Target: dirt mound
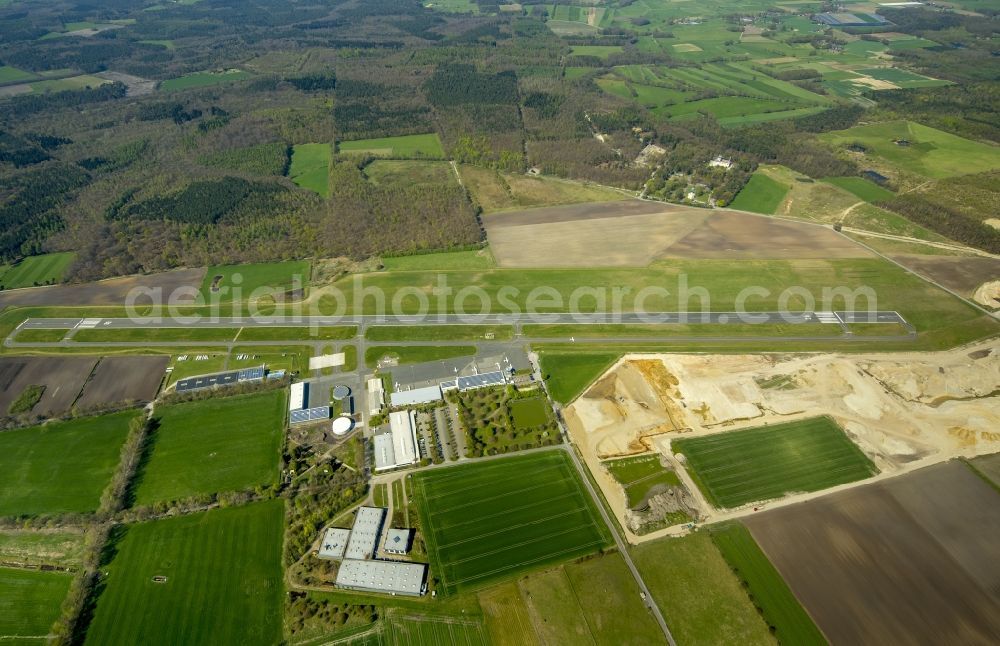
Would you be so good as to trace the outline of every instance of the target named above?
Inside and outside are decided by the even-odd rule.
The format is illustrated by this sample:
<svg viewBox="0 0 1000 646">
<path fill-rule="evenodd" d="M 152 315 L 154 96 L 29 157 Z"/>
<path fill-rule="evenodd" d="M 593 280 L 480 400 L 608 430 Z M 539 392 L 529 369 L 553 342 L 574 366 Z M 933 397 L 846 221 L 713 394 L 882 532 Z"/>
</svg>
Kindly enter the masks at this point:
<svg viewBox="0 0 1000 646">
<path fill-rule="evenodd" d="M 973 297 L 976 302 L 987 307 L 994 308 L 1000 308 L 1000 279 L 982 284 L 975 292 Z"/>
</svg>

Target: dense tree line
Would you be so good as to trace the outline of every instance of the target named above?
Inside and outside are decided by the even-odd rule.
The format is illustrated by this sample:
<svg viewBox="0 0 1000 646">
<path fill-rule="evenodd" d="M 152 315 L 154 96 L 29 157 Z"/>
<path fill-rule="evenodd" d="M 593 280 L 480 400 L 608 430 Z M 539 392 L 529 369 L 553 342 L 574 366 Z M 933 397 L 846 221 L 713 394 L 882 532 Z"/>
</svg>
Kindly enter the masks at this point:
<svg viewBox="0 0 1000 646">
<path fill-rule="evenodd" d="M 481 73 L 477 72 L 474 66 L 466 64 L 448 64 L 438 66 L 434 73 L 423 86 L 430 102 L 437 107 L 443 107 L 464 104 L 516 104 L 518 100 L 517 80 L 513 71 L 506 71 L 495 74 Z"/>
<path fill-rule="evenodd" d="M 920 194 L 904 193 L 891 200 L 877 203 L 877 206 L 893 211 L 920 225 L 956 241 L 995 254 L 1000 254 L 1000 232 L 981 221 L 958 211 L 927 200 Z"/>
<path fill-rule="evenodd" d="M 109 210 L 108 219 L 119 219 L 124 218 L 150 220 L 169 220 L 190 224 L 215 224 L 232 213 L 246 201 L 268 204 L 271 196 L 286 189 L 277 184 L 251 181 L 235 177 L 225 177 L 221 179 L 193 182 L 175 194 L 155 197 L 136 202 L 128 201 Z"/>
<path fill-rule="evenodd" d="M 0 104 L 0 114 L 15 118 L 20 118 L 33 115 L 48 110 L 80 106 L 123 98 L 127 93 L 127 87 L 118 81 L 101 85 L 96 88 L 85 88 L 77 90 L 68 90 L 46 94 L 37 94 L 21 95 L 13 97 L 4 104 Z"/>
<path fill-rule="evenodd" d="M 24 256 L 39 253 L 46 238 L 63 226 L 63 220 L 56 210 L 71 192 L 84 186 L 89 180 L 87 173 L 75 166 L 54 162 L 13 175 L 0 178 L 0 195 L 6 198 L 0 207 L 0 261 L 9 262 Z"/>
</svg>

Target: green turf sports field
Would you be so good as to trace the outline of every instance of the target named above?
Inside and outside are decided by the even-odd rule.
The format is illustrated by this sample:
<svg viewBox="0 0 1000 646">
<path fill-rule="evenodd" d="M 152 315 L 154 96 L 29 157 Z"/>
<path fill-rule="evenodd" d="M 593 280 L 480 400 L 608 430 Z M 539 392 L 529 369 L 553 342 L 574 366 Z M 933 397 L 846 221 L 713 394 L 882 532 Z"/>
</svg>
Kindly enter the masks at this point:
<svg viewBox="0 0 1000 646">
<path fill-rule="evenodd" d="M 50 629 L 60 614 L 61 604 L 68 591 L 73 575 L 61 572 L 0 568 L 0 643 L 16 645 L 39 644 L 47 643 L 43 637 L 50 633 Z"/>
<path fill-rule="evenodd" d="M 734 209 L 766 214 L 774 214 L 788 192 L 788 188 L 770 177 L 759 172 L 754 174 L 746 185 L 737 195 L 729 206 Z"/>
<path fill-rule="evenodd" d="M 671 451 L 685 455 L 688 472 L 710 502 L 719 508 L 734 508 L 744 504 L 776 498 L 790 492 L 811 492 L 867 478 L 877 473 L 878 469 L 829 416 L 742 430 L 721 432 L 708 436 L 680 439 L 672 442 Z"/>
<path fill-rule="evenodd" d="M 439 595 L 467 591 L 535 569 L 595 552 L 610 543 L 611 538 L 567 455 L 561 449 L 422 472 L 413 475 L 413 488 L 418 502 L 432 567 L 431 576 L 438 580 L 437 588 Z"/>
<path fill-rule="evenodd" d="M 0 516 L 96 511 L 102 493 L 118 464 L 120 448 L 127 436 L 130 420 L 137 415 L 136 410 L 51 423 L 42 426 L 0 432 L 0 505 Z"/>
<path fill-rule="evenodd" d="M 134 501 L 139 505 L 181 499 L 197 495 L 239 490 L 272 483 L 277 479 L 280 448 L 283 434 L 286 400 L 283 389 L 262 394 L 221 398 L 157 407 L 155 416 L 161 425 L 153 434 L 151 453 L 147 464 L 139 471 Z"/>
<path fill-rule="evenodd" d="M 283 501 L 275 500 L 238 507 L 215 510 L 127 526 L 123 536 L 116 542 L 112 561 L 101 569 L 107 571 L 106 586 L 97 598 L 95 613 L 86 635 L 87 645 L 114 644 L 243 646 L 281 643 L 283 591 L 281 560 Z M 153 582 L 153 576 L 167 577 L 165 582 Z"/>
<path fill-rule="evenodd" d="M 300 144 L 293 147 L 288 174 L 289 178 L 300 187 L 313 191 L 324 197 L 329 197 L 329 170 L 331 159 L 331 146 L 327 143 L 311 143 L 309 144 Z"/>
</svg>

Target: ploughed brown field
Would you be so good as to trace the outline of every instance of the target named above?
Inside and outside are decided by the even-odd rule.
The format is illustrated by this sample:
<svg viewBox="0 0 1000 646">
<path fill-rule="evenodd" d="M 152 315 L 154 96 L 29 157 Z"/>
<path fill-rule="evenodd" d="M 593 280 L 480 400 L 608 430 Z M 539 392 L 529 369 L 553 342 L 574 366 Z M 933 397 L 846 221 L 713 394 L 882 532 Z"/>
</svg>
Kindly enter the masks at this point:
<svg viewBox="0 0 1000 646">
<path fill-rule="evenodd" d="M 1000 493 L 957 460 L 896 478 L 755 515 L 745 521 L 750 532 L 832 644 L 977 644 L 1000 643 L 1000 559 L 996 541 L 1000 533 Z"/>
<path fill-rule="evenodd" d="M 77 398 L 97 361 L 96 357 L 0 357 L 0 416 L 7 415 L 9 407 L 29 385 L 44 385 L 47 389 L 30 413 L 47 416 L 58 415 L 68 410 Z"/>
<path fill-rule="evenodd" d="M 9 306 L 123 306 L 130 290 L 136 287 L 160 288 L 165 302 L 173 290 L 181 287 L 192 286 L 197 290 L 201 287 L 206 269 L 202 268 L 176 270 L 142 276 L 129 276 L 75 285 L 57 285 L 0 292 L 0 309 Z"/>
<path fill-rule="evenodd" d="M 1000 279 L 1000 259 L 981 257 L 963 257 L 936 255 L 887 254 L 893 259 L 908 268 L 939 283 L 944 286 L 967 297 L 972 296 L 979 286 L 986 282 Z"/>
<path fill-rule="evenodd" d="M 645 201 L 621 201 L 560 206 L 490 214 L 483 217 L 492 252 L 501 267 L 558 267 L 645 266 L 660 258 L 699 259 L 819 259 L 869 257 L 870 252 L 826 227 L 739 212 L 703 209 Z"/>
<path fill-rule="evenodd" d="M 76 403 L 77 407 L 84 410 L 120 402 L 148 402 L 155 397 L 169 361 L 169 356 L 122 356 L 120 357 L 106 357 L 101 360 Z"/>
</svg>

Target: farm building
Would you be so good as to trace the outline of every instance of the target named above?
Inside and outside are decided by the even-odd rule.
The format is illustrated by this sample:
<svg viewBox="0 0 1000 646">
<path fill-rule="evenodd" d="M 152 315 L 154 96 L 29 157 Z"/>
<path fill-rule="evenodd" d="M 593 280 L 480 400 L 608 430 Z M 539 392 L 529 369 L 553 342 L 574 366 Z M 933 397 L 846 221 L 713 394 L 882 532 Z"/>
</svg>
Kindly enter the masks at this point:
<svg viewBox="0 0 1000 646">
<path fill-rule="evenodd" d="M 370 416 L 378 415 L 385 404 L 385 398 L 384 387 L 381 379 L 377 378 L 368 379 L 367 386 L 368 393 L 369 412 Z"/>
<path fill-rule="evenodd" d="M 392 392 L 390 400 L 392 407 L 413 406 L 442 400 L 442 394 L 440 384 L 403 391 Z"/>
<path fill-rule="evenodd" d="M 346 559 L 340 565 L 335 584 L 338 588 L 371 592 L 417 596 L 422 595 L 426 589 L 425 583 L 427 566 L 420 563 L 374 560 L 362 560 Z"/>
<path fill-rule="evenodd" d="M 416 432 L 416 415 L 414 411 L 406 410 L 390 413 L 390 432 L 375 436 L 375 470 L 379 471 L 413 464 L 419 460 L 419 451 L 417 447 Z"/>
<path fill-rule="evenodd" d="M 387 553 L 403 555 L 409 553 L 412 539 L 413 531 L 409 529 L 390 528 L 387 532 L 383 550 Z"/>
<path fill-rule="evenodd" d="M 350 534 L 350 530 L 342 528 L 328 528 L 324 534 L 318 554 L 319 558 L 339 560 L 343 558 L 347 545 Z"/>
<path fill-rule="evenodd" d="M 382 528 L 386 512 L 384 508 L 362 506 L 358 509 L 355 521 L 350 532 L 350 537 L 345 550 L 345 558 L 359 560 L 372 558 L 376 552 L 379 538 Z"/>
</svg>

